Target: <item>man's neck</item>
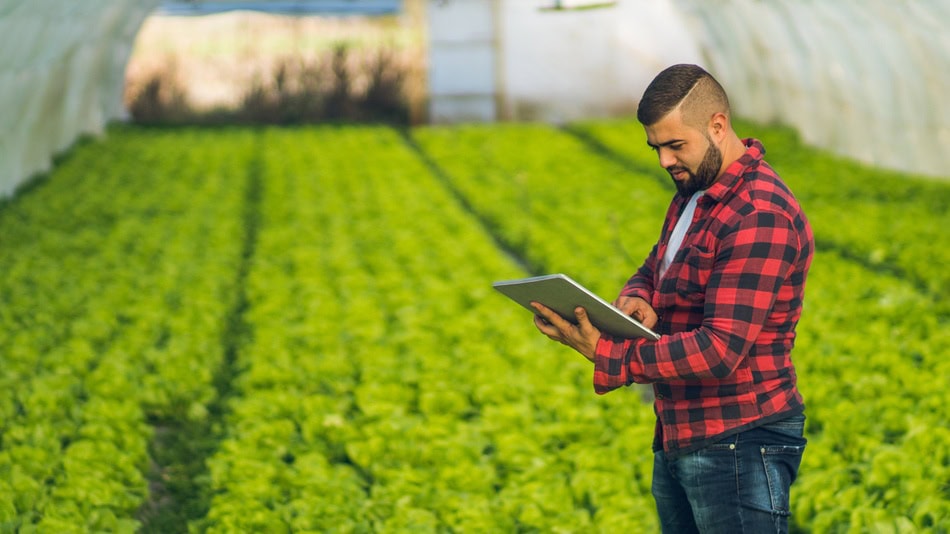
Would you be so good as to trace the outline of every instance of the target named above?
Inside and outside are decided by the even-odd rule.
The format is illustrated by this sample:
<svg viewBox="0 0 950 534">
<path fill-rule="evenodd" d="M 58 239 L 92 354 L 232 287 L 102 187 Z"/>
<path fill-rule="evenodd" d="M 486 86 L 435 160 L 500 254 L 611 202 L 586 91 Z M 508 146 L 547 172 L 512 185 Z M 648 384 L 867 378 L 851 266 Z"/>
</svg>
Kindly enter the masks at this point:
<svg viewBox="0 0 950 534">
<path fill-rule="evenodd" d="M 723 142 L 722 152 L 723 158 L 718 177 L 720 177 L 733 163 L 744 155 L 746 151 L 746 147 L 740 138 L 732 130 Z"/>
</svg>

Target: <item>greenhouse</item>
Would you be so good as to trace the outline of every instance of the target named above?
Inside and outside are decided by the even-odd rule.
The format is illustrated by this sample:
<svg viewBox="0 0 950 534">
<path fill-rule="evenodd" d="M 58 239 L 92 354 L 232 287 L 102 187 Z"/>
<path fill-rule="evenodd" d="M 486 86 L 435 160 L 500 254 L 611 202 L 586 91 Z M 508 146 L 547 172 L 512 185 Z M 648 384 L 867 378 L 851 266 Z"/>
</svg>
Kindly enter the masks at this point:
<svg viewBox="0 0 950 534">
<path fill-rule="evenodd" d="M 731 129 L 764 145 L 765 158 L 800 204 L 813 232 L 814 252 L 791 354 L 804 407 L 806 445 L 785 516 L 791 533 L 950 533 L 950 236 L 950 102 L 950 2 L 939 0 L 373 0 L 223 1 L 219 0 L 0 0 L 0 236 L 0 532 L 660 532 L 654 484 L 654 438 L 664 389 L 633 384 L 601 396 L 594 392 L 591 361 L 540 334 L 530 314 L 492 289 L 493 282 L 565 272 L 610 303 L 651 253 L 676 192 L 674 172 L 659 165 L 665 145 L 636 119 L 640 98 L 659 71 L 678 62 L 700 65 L 722 83 L 731 103 Z"/>
</svg>

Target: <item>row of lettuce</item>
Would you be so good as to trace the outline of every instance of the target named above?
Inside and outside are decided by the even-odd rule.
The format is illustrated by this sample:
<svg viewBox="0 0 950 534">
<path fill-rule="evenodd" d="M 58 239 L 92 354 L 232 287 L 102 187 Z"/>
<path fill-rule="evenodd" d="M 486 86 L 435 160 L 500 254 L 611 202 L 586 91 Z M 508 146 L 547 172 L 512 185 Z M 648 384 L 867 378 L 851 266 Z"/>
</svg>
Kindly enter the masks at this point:
<svg viewBox="0 0 950 534">
<path fill-rule="evenodd" d="M 559 130 L 534 124 L 419 128 L 404 135 L 384 127 L 326 127 L 286 130 L 113 130 L 107 140 L 77 148 L 44 183 L 0 209 L 0 359 L 0 531 L 132 531 L 150 527 L 157 509 L 184 504 L 163 481 L 175 474 L 156 462 L 160 435 L 183 423 L 204 421 L 217 444 L 195 477 L 206 491 L 188 526 L 196 532 L 268 531 L 370 532 L 599 531 L 656 532 L 650 491 L 652 411 L 633 388 L 595 397 L 586 360 L 534 333 L 529 315 L 490 290 L 491 281 L 540 272 L 566 272 L 610 299 L 653 245 L 672 190 L 634 122 L 595 122 Z M 814 532 L 908 531 L 947 532 L 950 521 L 950 415 L 946 274 L 938 268 L 947 240 L 936 227 L 947 215 L 948 186 L 861 167 L 805 148 L 781 129 L 760 129 L 769 158 L 803 200 L 819 243 L 795 355 L 807 407 L 809 447 L 794 496 L 794 528 Z"/>
<path fill-rule="evenodd" d="M 494 301 L 490 281 L 522 275 L 516 264 L 502 254 L 475 218 L 462 209 L 395 132 L 384 129 L 347 128 L 298 132 L 270 131 L 266 139 L 260 232 L 248 283 L 248 323 L 254 326 L 253 339 L 241 353 L 227 437 L 209 462 L 214 495 L 208 516 L 194 526 L 203 531 L 428 532 L 611 531 L 629 527 L 651 533 L 656 525 L 642 513 L 649 508 L 649 444 L 653 421 L 649 408 L 624 395 L 605 403 L 587 402 L 589 371 L 575 355 L 559 352 L 530 332 L 530 315 Z"/>
<path fill-rule="evenodd" d="M 950 395 L 946 387 L 950 374 L 950 314 L 945 300 L 946 274 L 940 260 L 948 243 L 941 221 L 949 217 L 950 186 L 906 177 L 898 189 L 894 174 L 835 161 L 848 171 L 827 177 L 820 172 L 831 158 L 782 138 L 783 130 L 762 129 L 764 139 L 773 144 L 778 168 L 802 199 L 814 227 L 819 249 L 811 274 L 795 357 L 808 409 L 808 434 L 812 441 L 796 489 L 793 521 L 798 529 L 824 532 L 873 530 L 946 532 L 950 525 Z M 440 128 L 416 132 L 417 143 L 474 211 L 501 234 L 508 246 L 545 270 L 567 272 L 612 298 L 655 240 L 672 188 L 646 147 L 642 129 L 629 122 L 575 124 L 566 134 L 535 126 Z M 840 191 L 848 191 L 856 197 L 845 206 Z M 600 151 L 605 158 L 590 158 L 588 150 Z M 795 153 L 797 158 L 780 158 L 784 150 Z M 915 259 L 909 251 L 928 251 Z M 891 247 L 878 256 L 876 246 Z M 918 231 L 900 233 L 909 225 Z"/>
<path fill-rule="evenodd" d="M 0 451 L 0 531 L 39 532 L 133 531 L 142 524 L 136 519 L 148 505 L 154 427 L 164 422 L 206 418 L 207 407 L 216 394 L 213 380 L 223 362 L 222 337 L 234 302 L 236 275 L 242 259 L 244 188 L 253 139 L 248 133 L 214 134 L 182 131 L 172 135 L 123 130 L 110 135 L 108 142 L 86 143 L 72 152 L 46 181 L 0 209 Z"/>
<path fill-rule="evenodd" d="M 832 249 L 875 270 L 888 272 L 909 281 L 917 287 L 934 295 L 950 295 L 950 271 L 944 268 L 950 261 L 950 250 L 937 244 L 946 243 L 946 228 L 950 227 L 950 192 L 945 181 L 875 168 L 806 146 L 792 130 L 779 127 L 763 127 L 740 121 L 735 126 L 741 136 L 760 138 L 766 149 L 766 159 L 774 166 L 807 208 L 809 216 L 816 221 L 816 237 L 826 249 Z M 634 121 L 600 121 L 570 125 L 567 131 L 612 156 L 624 166 L 653 176 L 662 181 L 669 180 L 646 145 L 644 130 Z"/>
</svg>

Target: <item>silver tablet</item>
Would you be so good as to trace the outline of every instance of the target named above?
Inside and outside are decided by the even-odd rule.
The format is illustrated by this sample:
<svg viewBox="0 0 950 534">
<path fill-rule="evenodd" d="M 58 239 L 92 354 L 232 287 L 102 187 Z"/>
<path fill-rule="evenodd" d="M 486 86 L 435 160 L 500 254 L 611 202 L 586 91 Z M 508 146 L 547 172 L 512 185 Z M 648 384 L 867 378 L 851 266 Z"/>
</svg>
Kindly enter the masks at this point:
<svg viewBox="0 0 950 534">
<path fill-rule="evenodd" d="M 576 282 L 564 274 L 551 274 L 514 280 L 500 281 L 493 283 L 493 287 L 533 313 L 537 312 L 529 305 L 532 301 L 540 303 L 550 308 L 570 322 L 576 324 L 574 309 L 579 306 L 585 308 L 593 325 L 603 332 L 619 337 L 627 338 L 642 337 L 658 341 L 661 336 Z"/>
</svg>

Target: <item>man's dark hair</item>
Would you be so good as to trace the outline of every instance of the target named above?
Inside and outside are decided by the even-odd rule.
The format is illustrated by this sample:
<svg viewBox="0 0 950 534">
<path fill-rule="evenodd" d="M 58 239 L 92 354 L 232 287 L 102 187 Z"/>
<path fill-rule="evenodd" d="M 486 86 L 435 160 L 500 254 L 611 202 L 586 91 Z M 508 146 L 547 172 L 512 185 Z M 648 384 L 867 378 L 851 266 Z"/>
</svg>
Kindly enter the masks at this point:
<svg viewBox="0 0 950 534">
<path fill-rule="evenodd" d="M 669 67 L 658 74 L 646 89 L 638 105 L 637 118 L 645 126 L 653 125 L 682 104 L 683 121 L 688 125 L 698 128 L 705 126 L 714 113 L 721 112 L 729 116 L 729 104 L 727 96 L 720 84 L 705 70 L 697 65 L 685 64 L 678 64 Z"/>
</svg>

